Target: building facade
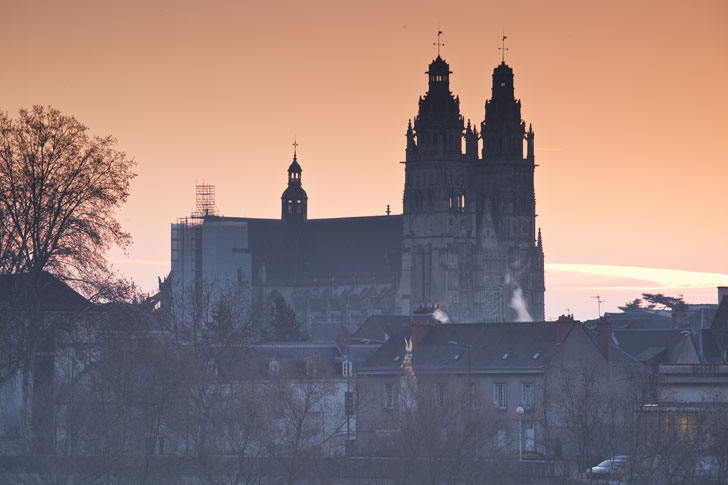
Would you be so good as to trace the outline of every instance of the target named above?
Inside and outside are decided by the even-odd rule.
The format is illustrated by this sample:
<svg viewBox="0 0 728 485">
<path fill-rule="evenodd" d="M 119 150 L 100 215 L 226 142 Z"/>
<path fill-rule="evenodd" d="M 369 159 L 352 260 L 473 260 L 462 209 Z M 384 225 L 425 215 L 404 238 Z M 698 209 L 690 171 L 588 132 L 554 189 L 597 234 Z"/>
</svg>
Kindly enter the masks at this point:
<svg viewBox="0 0 728 485">
<path fill-rule="evenodd" d="M 494 69 L 491 98 L 485 102 L 485 116 L 480 132 L 460 115 L 459 99 L 449 91 L 450 66 L 439 55 L 428 67 L 428 92 L 420 99 L 418 113 L 407 129 L 403 215 L 325 219 L 308 219 L 307 195 L 302 182 L 302 167 L 296 154 L 288 170 L 288 184 L 281 197 L 281 219 L 219 217 L 215 211 L 198 206 L 196 222 L 182 221 L 172 225 L 172 265 L 170 285 L 179 294 L 203 281 L 221 284 L 244 282 L 250 286 L 251 302 L 263 304 L 281 294 L 309 328 L 316 320 L 357 323 L 370 314 L 409 314 L 422 305 L 437 304 L 456 322 L 537 321 L 544 319 L 544 260 L 541 236 L 535 225 L 534 160 L 534 132 L 521 118 L 521 104 L 514 96 L 513 70 L 503 62 Z"/>
</svg>

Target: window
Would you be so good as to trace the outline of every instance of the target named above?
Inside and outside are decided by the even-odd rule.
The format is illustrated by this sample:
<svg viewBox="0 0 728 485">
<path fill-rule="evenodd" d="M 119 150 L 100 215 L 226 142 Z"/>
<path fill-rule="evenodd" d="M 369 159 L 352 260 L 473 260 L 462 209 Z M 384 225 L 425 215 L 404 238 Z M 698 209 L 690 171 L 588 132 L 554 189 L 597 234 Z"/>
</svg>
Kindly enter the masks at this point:
<svg viewBox="0 0 728 485">
<path fill-rule="evenodd" d="M 436 386 L 435 402 L 438 407 L 444 407 L 445 403 L 445 394 L 446 390 L 445 383 L 437 383 Z"/>
<path fill-rule="evenodd" d="M 493 398 L 494 406 L 498 409 L 506 409 L 506 404 L 505 383 L 495 383 L 493 386 Z"/>
<path fill-rule="evenodd" d="M 521 384 L 521 403 L 524 408 L 529 408 L 533 407 L 533 383 L 525 382 Z"/>
<path fill-rule="evenodd" d="M 352 365 L 351 361 L 345 359 L 342 363 L 342 376 L 345 377 L 352 376 Z"/>
<path fill-rule="evenodd" d="M 384 383 L 384 407 L 388 409 L 394 408 L 394 402 L 393 385 L 390 383 Z"/>
<path fill-rule="evenodd" d="M 272 376 L 278 376 L 280 372 L 280 366 L 278 362 L 274 360 L 269 362 L 269 375 Z"/>
<path fill-rule="evenodd" d="M 347 416 L 351 416 L 353 414 L 354 406 L 354 393 L 350 391 L 346 391 L 345 394 L 345 411 L 347 415 Z"/>
</svg>

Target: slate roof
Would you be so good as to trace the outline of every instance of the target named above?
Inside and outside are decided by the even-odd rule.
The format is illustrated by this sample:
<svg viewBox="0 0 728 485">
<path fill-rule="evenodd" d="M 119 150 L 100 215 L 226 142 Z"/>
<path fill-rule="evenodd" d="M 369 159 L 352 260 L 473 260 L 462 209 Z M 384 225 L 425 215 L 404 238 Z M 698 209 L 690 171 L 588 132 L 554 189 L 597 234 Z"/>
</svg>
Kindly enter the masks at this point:
<svg viewBox="0 0 728 485">
<path fill-rule="evenodd" d="M 615 343 L 629 355 L 640 361 L 651 364 L 666 364 L 673 363 L 679 354 L 685 340 L 684 329 L 618 329 L 613 331 Z"/>
<path fill-rule="evenodd" d="M 402 215 L 321 219 L 310 219 L 299 224 L 289 224 L 279 219 L 265 219 L 222 217 L 210 217 L 205 220 L 239 221 L 248 223 L 249 249 L 253 256 L 253 270 L 256 275 L 261 264 L 265 264 L 268 282 L 272 284 L 304 285 L 314 281 L 345 283 L 356 281 L 398 282 L 401 264 Z"/>
<path fill-rule="evenodd" d="M 55 276 L 46 272 L 42 272 L 40 279 L 40 311 L 65 312 L 76 312 L 84 309 L 92 305 L 89 301 Z M 14 275 L 2 274 L 0 277 L 0 308 L 8 307 L 20 297 L 18 292 L 22 291 L 22 287 L 28 280 L 28 275 Z"/>
<path fill-rule="evenodd" d="M 419 372 L 434 373 L 461 373 L 468 372 L 468 345 L 470 349 L 470 372 L 477 373 L 492 371 L 506 371 L 541 372 L 558 350 L 556 322 L 533 322 L 528 323 L 450 324 L 435 325 L 413 351 L 412 367 L 416 375 Z M 404 356 L 404 338 L 409 335 L 409 329 L 404 329 L 388 340 L 360 369 L 361 373 L 380 374 L 398 373 Z M 462 345 L 450 344 L 451 341 Z"/>
</svg>

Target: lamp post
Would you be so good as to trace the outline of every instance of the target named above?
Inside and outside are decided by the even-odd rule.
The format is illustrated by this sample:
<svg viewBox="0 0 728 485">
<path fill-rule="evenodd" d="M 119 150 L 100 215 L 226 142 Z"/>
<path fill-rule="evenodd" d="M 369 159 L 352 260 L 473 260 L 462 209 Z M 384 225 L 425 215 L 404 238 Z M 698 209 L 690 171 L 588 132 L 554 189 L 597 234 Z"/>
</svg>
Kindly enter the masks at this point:
<svg viewBox="0 0 728 485">
<path fill-rule="evenodd" d="M 524 408 L 520 406 L 519 405 L 516 409 L 516 413 L 518 414 L 519 422 L 519 461 L 522 461 L 522 436 L 523 438 L 522 431 L 522 416 L 524 413 Z"/>
</svg>

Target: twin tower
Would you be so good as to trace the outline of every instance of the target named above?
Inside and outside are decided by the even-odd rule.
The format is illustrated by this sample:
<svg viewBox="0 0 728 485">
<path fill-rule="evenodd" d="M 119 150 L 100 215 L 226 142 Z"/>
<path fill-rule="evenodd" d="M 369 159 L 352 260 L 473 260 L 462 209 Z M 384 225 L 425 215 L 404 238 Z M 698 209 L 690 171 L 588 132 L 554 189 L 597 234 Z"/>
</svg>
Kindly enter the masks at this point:
<svg viewBox="0 0 728 485">
<path fill-rule="evenodd" d="M 436 303 L 445 307 L 453 320 L 461 322 L 544 320 L 544 258 L 540 230 L 536 233 L 534 177 L 534 132 L 521 118 L 521 102 L 514 97 L 514 76 L 512 70 L 504 61 L 494 69 L 491 98 L 485 102 L 485 117 L 479 131 L 460 115 L 459 99 L 450 92 L 450 71 L 448 63 L 438 55 L 427 71 L 429 82 L 428 92 L 419 101 L 419 112 L 407 128 L 401 277 L 397 293 L 405 314 L 422 305 Z"/>
<path fill-rule="evenodd" d="M 491 98 L 485 102 L 485 118 L 479 130 L 460 114 L 459 99 L 450 92 L 450 71 L 448 63 L 438 55 L 427 71 L 429 82 L 428 92 L 419 101 L 419 112 L 407 129 L 403 216 L 390 216 L 401 219 L 401 246 L 385 257 L 401 259 L 392 275 L 393 310 L 397 313 L 410 314 L 421 306 L 437 304 L 444 308 L 454 322 L 544 321 L 544 257 L 540 231 L 536 231 L 534 176 L 534 132 L 521 118 L 521 104 L 514 96 L 514 78 L 512 70 L 504 61 L 494 69 Z M 282 221 L 293 223 L 307 221 L 307 196 L 301 185 L 301 168 L 295 157 L 289 169 L 288 187 L 282 196 Z"/>
</svg>

